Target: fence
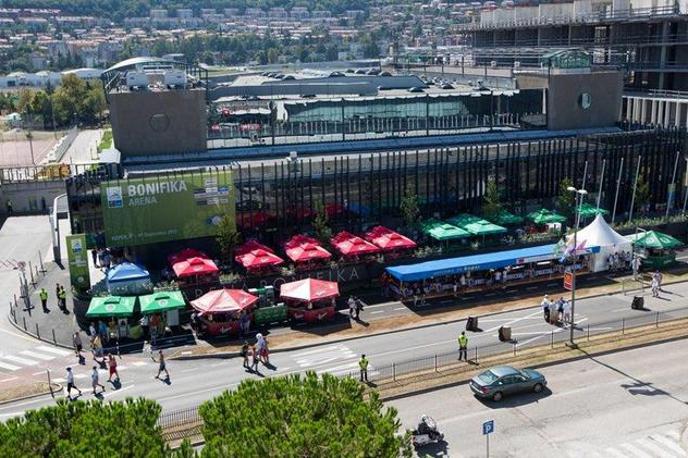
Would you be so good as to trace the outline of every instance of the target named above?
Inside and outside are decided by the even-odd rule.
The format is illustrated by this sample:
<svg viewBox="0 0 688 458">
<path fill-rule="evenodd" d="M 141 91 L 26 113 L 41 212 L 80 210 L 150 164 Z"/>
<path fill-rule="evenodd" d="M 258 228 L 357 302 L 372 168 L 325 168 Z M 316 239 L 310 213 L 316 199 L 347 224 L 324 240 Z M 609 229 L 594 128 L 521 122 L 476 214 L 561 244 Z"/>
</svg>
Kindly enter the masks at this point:
<svg viewBox="0 0 688 458">
<path fill-rule="evenodd" d="M 374 368 L 375 376 L 368 377 L 370 382 L 379 382 L 385 380 L 395 381 L 399 378 L 418 373 L 433 374 L 457 367 L 457 351 L 451 351 L 393 363 L 389 365 Z M 590 340 L 592 336 L 616 332 L 623 334 L 635 328 L 651 325 L 658 326 L 677 319 L 688 318 L 688 306 L 669 311 L 657 312 L 648 311 L 643 316 L 624 318 L 596 324 L 592 326 L 575 326 L 576 339 Z M 158 425 L 163 429 L 163 435 L 166 441 L 198 436 L 202 422 L 197 406 L 186 409 L 165 412 L 159 417 Z M 477 365 L 482 357 L 511 354 L 515 357 L 526 348 L 532 348 L 544 345 L 542 339 L 530 339 L 521 344 L 517 341 L 503 342 L 469 348 L 468 355 L 469 361 Z M 568 340 L 570 330 L 563 328 L 555 328 L 548 337 L 548 342 L 551 348 Z M 358 371 L 353 371 L 345 376 L 358 377 Z"/>
</svg>

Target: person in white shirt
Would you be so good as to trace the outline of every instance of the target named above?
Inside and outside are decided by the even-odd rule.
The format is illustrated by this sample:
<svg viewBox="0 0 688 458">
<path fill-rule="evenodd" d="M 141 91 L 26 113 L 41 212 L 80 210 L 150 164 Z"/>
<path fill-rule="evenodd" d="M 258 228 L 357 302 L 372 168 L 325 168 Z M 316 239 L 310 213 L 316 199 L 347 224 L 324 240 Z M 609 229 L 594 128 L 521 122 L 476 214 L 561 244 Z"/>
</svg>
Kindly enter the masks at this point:
<svg viewBox="0 0 688 458">
<path fill-rule="evenodd" d="M 101 389 L 101 393 L 106 391 L 104 385 L 100 384 L 99 381 L 99 375 L 98 371 L 97 366 L 93 366 L 91 374 L 91 378 L 93 393 L 93 395 L 96 395 L 96 387 L 100 387 Z"/>
<path fill-rule="evenodd" d="M 550 309 L 552 305 L 548 295 L 545 295 L 542 301 L 541 300 L 541 305 L 543 310 L 545 321 L 549 322 L 550 320 Z"/>
<path fill-rule="evenodd" d="M 67 374 L 66 378 L 67 388 L 67 396 L 71 401 L 71 390 L 74 389 L 79 392 L 78 393 L 80 397 L 82 395 L 82 391 L 75 385 L 74 379 L 74 375 L 72 371 L 71 367 L 67 367 Z"/>
<path fill-rule="evenodd" d="M 564 325 L 569 324 L 570 324 L 572 320 L 571 313 L 571 305 L 570 301 L 566 300 L 565 299 L 563 306 L 563 321 Z"/>
</svg>

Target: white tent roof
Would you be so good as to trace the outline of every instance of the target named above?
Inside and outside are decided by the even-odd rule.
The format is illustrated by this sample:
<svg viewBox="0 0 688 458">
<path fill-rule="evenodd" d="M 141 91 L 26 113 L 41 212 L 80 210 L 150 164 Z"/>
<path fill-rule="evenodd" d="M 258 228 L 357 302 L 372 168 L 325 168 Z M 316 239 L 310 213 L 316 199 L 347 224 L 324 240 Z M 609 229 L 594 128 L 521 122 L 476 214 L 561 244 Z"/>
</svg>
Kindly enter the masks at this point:
<svg viewBox="0 0 688 458">
<path fill-rule="evenodd" d="M 629 245 L 630 241 L 613 230 L 607 223 L 602 216 L 598 214 L 592 223 L 577 232 L 577 240 L 578 246 L 592 247 L 599 246 L 599 247 L 622 246 Z M 570 242 L 573 235 L 569 235 L 566 242 Z"/>
</svg>

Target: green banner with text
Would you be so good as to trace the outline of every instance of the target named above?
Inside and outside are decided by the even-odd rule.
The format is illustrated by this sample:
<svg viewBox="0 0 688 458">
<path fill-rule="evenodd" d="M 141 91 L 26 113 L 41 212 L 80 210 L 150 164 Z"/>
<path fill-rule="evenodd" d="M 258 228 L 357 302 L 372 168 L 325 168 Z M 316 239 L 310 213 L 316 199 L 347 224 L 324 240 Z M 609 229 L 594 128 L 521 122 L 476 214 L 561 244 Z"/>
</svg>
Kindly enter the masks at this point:
<svg viewBox="0 0 688 458">
<path fill-rule="evenodd" d="M 227 169 L 218 171 L 156 176 L 132 179 L 111 181 L 101 183 L 101 195 L 106 241 L 109 246 L 130 246 L 211 236 L 215 236 L 217 226 L 225 215 L 230 217 L 232 224 L 235 224 L 235 196 L 231 172 Z"/>
<path fill-rule="evenodd" d="M 69 266 L 70 280 L 72 287 L 82 291 L 90 288 L 90 275 L 88 261 L 88 251 L 86 243 L 86 234 L 66 235 L 68 262 Z"/>
</svg>

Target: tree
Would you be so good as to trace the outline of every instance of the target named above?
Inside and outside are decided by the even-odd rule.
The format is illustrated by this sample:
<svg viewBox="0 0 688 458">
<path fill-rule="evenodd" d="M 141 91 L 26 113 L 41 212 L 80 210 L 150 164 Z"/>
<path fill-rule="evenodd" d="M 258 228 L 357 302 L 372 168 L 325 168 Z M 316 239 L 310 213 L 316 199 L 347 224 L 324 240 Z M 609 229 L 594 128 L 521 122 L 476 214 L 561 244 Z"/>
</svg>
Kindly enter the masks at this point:
<svg viewBox="0 0 688 458">
<path fill-rule="evenodd" d="M 410 229 L 416 225 L 420 216 L 419 201 L 418 195 L 414 193 L 410 186 L 407 186 L 405 190 L 404 195 L 400 203 L 400 210 L 405 223 L 406 227 Z"/>
<path fill-rule="evenodd" d="M 649 183 L 645 178 L 645 171 L 639 174 L 636 186 L 636 190 L 634 207 L 634 211 L 639 212 L 643 212 L 646 208 L 646 206 L 650 203 L 651 195 L 651 191 Z"/>
<path fill-rule="evenodd" d="M 318 201 L 315 204 L 316 215 L 313 222 L 313 226 L 316 232 L 316 235 L 319 240 L 324 243 L 329 243 L 332 236 L 332 230 L 329 226 L 328 216 L 325 208 L 322 202 Z"/>
<path fill-rule="evenodd" d="M 559 194 L 557 198 L 557 207 L 560 212 L 564 215 L 570 217 L 574 215 L 574 208 L 576 204 L 576 197 L 574 193 L 568 191 L 568 188 L 573 186 L 573 182 L 570 178 L 566 177 L 560 181 Z"/>
<path fill-rule="evenodd" d="M 261 380 L 244 380 L 234 392 L 227 391 L 202 405 L 199 410 L 204 422 L 203 434 L 206 441 L 200 457 L 235 456 L 265 456 L 334 457 L 355 456 L 386 457 L 411 456 L 409 436 L 397 434 L 401 426 L 396 410 L 392 407 L 385 409 L 376 392 L 372 392 L 364 399 L 364 387 L 351 377 L 340 378 L 326 373 L 320 378 L 312 371 L 302 377 L 298 374 L 282 377 L 272 377 Z"/>
<path fill-rule="evenodd" d="M 128 399 L 123 402 L 115 402 L 103 403 L 97 400 L 88 402 L 59 400 L 56 405 L 28 412 L 22 417 L 9 419 L 4 423 L 0 422 L 0 456 L 7 457 L 29 456 L 36 457 L 114 456 L 123 457 L 163 457 L 169 455 L 169 450 L 161 435 L 161 430 L 157 423 L 162 408 L 154 401 L 141 398 L 136 400 Z"/>
<path fill-rule="evenodd" d="M 235 247 L 239 244 L 241 236 L 237 231 L 235 222 L 233 218 L 226 214 L 221 219 L 217 229 L 216 242 L 218 245 L 223 260 L 231 260 Z"/>
<path fill-rule="evenodd" d="M 484 217 L 488 220 L 492 220 L 499 215 L 502 208 L 500 201 L 500 197 L 496 178 L 492 177 L 487 181 L 482 210 Z"/>
</svg>

